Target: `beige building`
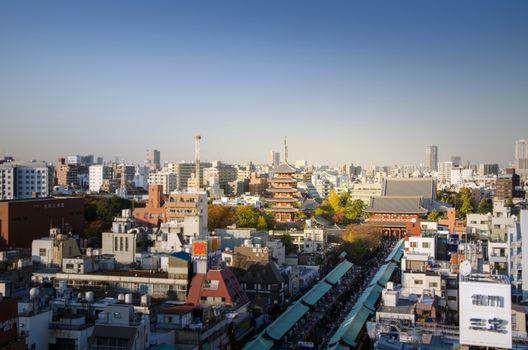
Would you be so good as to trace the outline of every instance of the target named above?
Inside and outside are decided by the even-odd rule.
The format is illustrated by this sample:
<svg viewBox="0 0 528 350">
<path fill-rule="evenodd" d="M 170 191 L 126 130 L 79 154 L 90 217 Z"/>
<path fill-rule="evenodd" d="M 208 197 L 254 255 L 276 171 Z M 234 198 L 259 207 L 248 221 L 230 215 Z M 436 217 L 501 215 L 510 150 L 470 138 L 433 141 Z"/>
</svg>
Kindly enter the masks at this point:
<svg viewBox="0 0 528 350">
<path fill-rule="evenodd" d="M 62 266 L 63 259 L 82 255 L 81 254 L 76 240 L 69 236 L 61 234 L 60 229 L 56 228 L 50 230 L 50 236 L 32 241 L 32 261 L 41 264 L 48 266 L 52 265 L 55 266 Z"/>
<path fill-rule="evenodd" d="M 208 200 L 207 193 L 201 191 L 199 192 L 174 192 L 169 195 L 169 197 L 165 203 L 164 207 L 166 211 L 166 221 L 186 221 L 191 217 L 195 219 L 199 228 L 201 228 L 201 231 L 196 233 L 201 237 L 205 237 L 207 232 L 208 216 L 207 218 L 208 208 Z"/>
<path fill-rule="evenodd" d="M 148 181 L 149 185 L 161 185 L 163 188 L 163 194 L 169 195 L 173 191 L 177 189 L 177 175 L 174 173 L 162 171 L 163 172 L 156 172 L 150 173 Z"/>
</svg>

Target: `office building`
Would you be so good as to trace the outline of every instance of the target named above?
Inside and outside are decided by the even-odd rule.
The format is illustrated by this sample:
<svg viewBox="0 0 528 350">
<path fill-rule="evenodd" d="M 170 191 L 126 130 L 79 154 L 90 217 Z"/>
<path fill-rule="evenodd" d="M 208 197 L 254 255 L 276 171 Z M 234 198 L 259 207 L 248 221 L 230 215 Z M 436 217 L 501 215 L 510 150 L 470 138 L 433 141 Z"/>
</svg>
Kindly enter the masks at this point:
<svg viewBox="0 0 528 350">
<path fill-rule="evenodd" d="M 520 177 L 513 168 L 507 168 L 504 174 L 499 175 L 496 181 L 496 189 L 495 198 L 502 200 L 507 199 L 511 199 L 517 197 L 522 197 L 525 193 L 519 189 L 520 183 Z"/>
<path fill-rule="evenodd" d="M 25 248 L 30 248 L 33 240 L 38 239 L 48 234 L 50 227 L 60 227 L 64 233 L 81 233 L 84 225 L 84 202 L 83 198 L 75 198 L 42 198 L 23 200 L 0 201 L 0 246 L 5 246 Z"/>
<path fill-rule="evenodd" d="M 75 187 L 79 185 L 78 176 L 78 166 L 73 164 L 68 164 L 64 158 L 59 158 L 55 169 L 56 173 L 56 184 L 62 186 L 66 189 Z"/>
<path fill-rule="evenodd" d="M 429 171 L 437 171 L 438 169 L 438 147 L 435 145 L 431 145 L 426 147 L 426 166 Z"/>
<path fill-rule="evenodd" d="M 45 162 L 25 162 L 13 161 L 0 164 L 0 199 L 25 199 L 37 197 L 49 197 L 53 184 L 53 177 L 51 169 Z"/>
<path fill-rule="evenodd" d="M 515 142 L 515 155 L 514 166 L 518 174 L 522 176 L 528 175 L 528 141 L 525 139 L 520 139 Z"/>
<path fill-rule="evenodd" d="M 507 276 L 500 275 L 470 274 L 465 276 L 460 276 L 459 289 L 459 299 L 460 311 L 459 315 L 460 333 L 460 344 L 465 345 L 482 347 L 503 348 L 512 349 L 512 328 L 511 289 L 510 282 Z"/>
<path fill-rule="evenodd" d="M 153 149 L 147 149 L 146 153 L 145 166 L 152 170 L 159 170 L 161 169 L 160 156 L 160 151 Z"/>
<path fill-rule="evenodd" d="M 459 156 L 451 156 L 451 162 L 452 162 L 454 167 L 461 167 L 462 165 L 462 158 Z"/>
<path fill-rule="evenodd" d="M 274 167 L 279 165 L 280 163 L 280 153 L 275 151 L 270 151 L 270 153 L 268 163 L 269 165 L 274 166 Z"/>
<path fill-rule="evenodd" d="M 175 173 L 177 176 L 177 189 L 181 191 L 188 188 L 188 183 L 191 178 L 191 174 L 195 174 L 196 168 L 194 162 L 181 162 L 179 163 L 166 163 L 163 170 L 164 171 Z M 200 187 L 202 187 L 204 178 L 203 174 L 205 168 L 211 167 L 211 163 L 200 162 Z"/>
<path fill-rule="evenodd" d="M 499 171 L 499 165 L 495 163 L 493 164 L 479 164 L 479 175 L 482 176 L 498 175 Z"/>
<path fill-rule="evenodd" d="M 440 183 L 450 183 L 451 181 L 451 174 L 453 167 L 453 163 L 451 162 L 440 162 L 438 165 L 438 179 Z"/>
<path fill-rule="evenodd" d="M 163 189 L 163 194 L 169 195 L 173 191 L 177 189 L 177 175 L 174 173 L 160 171 L 162 172 L 153 172 L 149 174 L 148 181 L 149 185 L 161 185 Z"/>
<path fill-rule="evenodd" d="M 90 192 L 100 192 L 103 186 L 104 180 L 108 180 L 112 179 L 112 168 L 108 166 L 100 165 L 93 165 L 89 167 L 89 188 Z"/>
</svg>

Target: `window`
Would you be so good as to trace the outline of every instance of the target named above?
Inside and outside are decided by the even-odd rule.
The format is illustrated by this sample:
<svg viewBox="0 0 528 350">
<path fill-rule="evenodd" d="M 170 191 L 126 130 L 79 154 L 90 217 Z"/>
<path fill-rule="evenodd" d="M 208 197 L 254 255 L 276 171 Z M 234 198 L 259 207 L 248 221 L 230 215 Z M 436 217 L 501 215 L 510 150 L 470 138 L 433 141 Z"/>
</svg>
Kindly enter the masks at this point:
<svg viewBox="0 0 528 350">
<path fill-rule="evenodd" d="M 455 296 L 448 296 L 447 299 L 449 301 L 455 301 L 455 302 L 457 301 L 457 297 Z"/>
<path fill-rule="evenodd" d="M 114 312 L 113 315 L 114 319 L 121 319 L 121 313 L 118 312 Z"/>
<path fill-rule="evenodd" d="M 68 263 L 66 265 L 66 269 L 73 269 L 74 268 L 74 264 Z"/>
<path fill-rule="evenodd" d="M 423 280 L 414 280 L 414 284 L 417 285 L 423 285 Z"/>
<path fill-rule="evenodd" d="M 438 283 L 436 282 L 429 282 L 429 287 L 433 287 L 436 288 L 438 287 Z"/>
<path fill-rule="evenodd" d="M 129 239 L 127 236 L 125 239 L 125 251 L 127 251 L 128 253 L 129 247 Z"/>
<path fill-rule="evenodd" d="M 422 244 L 422 248 L 429 248 L 429 242 L 423 242 Z"/>
<path fill-rule="evenodd" d="M 123 237 L 120 237 L 119 241 L 120 245 L 120 251 L 123 251 Z"/>
<path fill-rule="evenodd" d="M 118 236 L 114 237 L 114 251 L 117 251 L 118 249 L 118 237 L 116 237 Z"/>
<path fill-rule="evenodd" d="M 410 242 L 410 246 L 413 248 L 416 248 L 417 247 L 417 243 L 415 242 Z"/>
<path fill-rule="evenodd" d="M 39 256 L 44 257 L 47 255 L 46 250 L 45 248 L 40 248 L 39 251 Z"/>
</svg>

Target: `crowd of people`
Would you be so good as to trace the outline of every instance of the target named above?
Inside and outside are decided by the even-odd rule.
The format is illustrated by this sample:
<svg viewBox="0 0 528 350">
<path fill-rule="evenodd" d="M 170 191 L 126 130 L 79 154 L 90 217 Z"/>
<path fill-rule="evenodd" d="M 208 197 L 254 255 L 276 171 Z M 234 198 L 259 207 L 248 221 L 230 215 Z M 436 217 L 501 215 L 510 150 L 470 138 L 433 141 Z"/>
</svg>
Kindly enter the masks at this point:
<svg viewBox="0 0 528 350">
<path fill-rule="evenodd" d="M 280 345 L 280 349 L 300 349 L 312 347 L 315 349 L 321 349 L 325 347 L 327 343 L 340 326 L 346 316 L 352 309 L 357 299 L 368 286 L 371 280 L 378 270 L 384 263 L 385 259 L 393 248 L 395 244 L 395 239 L 387 238 L 382 240 L 377 248 L 373 250 L 367 259 L 360 265 L 355 265 L 341 278 L 340 282 L 325 295 L 315 306 L 314 310 L 298 322 L 291 330 Z"/>
</svg>

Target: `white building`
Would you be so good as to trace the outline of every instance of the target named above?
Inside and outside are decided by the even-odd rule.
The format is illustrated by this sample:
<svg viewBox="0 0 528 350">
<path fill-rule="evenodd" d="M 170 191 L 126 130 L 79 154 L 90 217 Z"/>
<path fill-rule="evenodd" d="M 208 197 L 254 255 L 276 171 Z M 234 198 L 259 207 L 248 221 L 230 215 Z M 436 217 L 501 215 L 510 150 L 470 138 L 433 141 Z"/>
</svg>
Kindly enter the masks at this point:
<svg viewBox="0 0 528 350">
<path fill-rule="evenodd" d="M 137 166 L 135 170 L 134 179 L 133 178 L 133 183 L 136 188 L 139 188 L 148 189 L 149 171 L 149 169 L 145 166 Z"/>
<path fill-rule="evenodd" d="M 177 188 L 177 176 L 175 173 L 167 172 L 155 172 L 149 174 L 148 183 L 151 184 L 163 185 L 163 193 L 168 195 Z"/>
<path fill-rule="evenodd" d="M 94 192 L 99 192 L 103 184 L 103 180 L 111 179 L 112 175 L 112 168 L 107 166 L 101 165 L 91 165 L 89 168 L 89 191 Z"/>
<path fill-rule="evenodd" d="M 52 311 L 49 309 L 38 309 L 38 301 L 25 303 L 18 302 L 18 306 L 19 317 L 18 324 L 18 331 L 22 338 L 24 338 L 28 349 L 37 350 L 47 350 L 49 340 L 48 325 L 52 320 Z"/>
<path fill-rule="evenodd" d="M 409 236 L 405 243 L 405 252 L 424 254 L 428 256 L 428 258 L 435 259 L 436 241 L 435 237 Z"/>
<path fill-rule="evenodd" d="M 0 165 L 0 199 L 24 199 L 31 198 L 35 195 L 39 197 L 48 197 L 51 193 L 53 182 L 53 177 L 49 166 L 44 162 L 9 162 Z"/>
<path fill-rule="evenodd" d="M 420 295 L 441 295 L 442 279 L 440 274 L 435 272 L 402 272 L 401 283 L 402 281 L 401 295 L 407 296 L 411 294 Z"/>
<path fill-rule="evenodd" d="M 438 179 L 440 183 L 450 183 L 451 179 L 451 174 L 453 166 L 453 162 L 440 162 L 438 165 Z"/>
<path fill-rule="evenodd" d="M 508 273 L 511 280 L 512 288 L 512 294 L 514 302 L 518 303 L 522 300 L 528 298 L 528 225 L 528 210 L 521 210 L 519 220 L 513 226 L 508 228 Z"/>
<path fill-rule="evenodd" d="M 484 347 L 503 348 L 512 348 L 512 325 L 511 296 L 511 287 L 507 276 L 499 275 L 470 274 L 469 276 L 460 276 L 459 287 L 459 300 L 460 310 L 459 314 L 460 344 Z"/>
</svg>

